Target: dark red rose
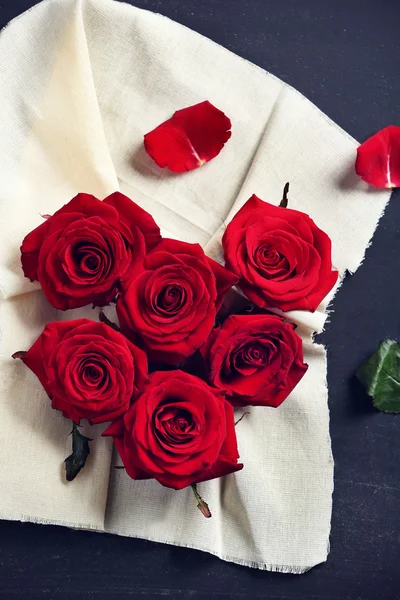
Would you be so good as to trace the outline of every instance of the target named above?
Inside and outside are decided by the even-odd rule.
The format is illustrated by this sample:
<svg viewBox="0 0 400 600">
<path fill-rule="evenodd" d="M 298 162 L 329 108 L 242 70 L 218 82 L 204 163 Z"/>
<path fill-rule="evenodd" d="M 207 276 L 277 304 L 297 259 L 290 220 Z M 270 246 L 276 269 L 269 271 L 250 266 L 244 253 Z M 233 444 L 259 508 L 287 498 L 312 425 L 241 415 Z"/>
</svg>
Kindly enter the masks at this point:
<svg viewBox="0 0 400 600">
<path fill-rule="evenodd" d="M 52 407 L 63 412 L 64 416 L 79 424 L 80 419 L 89 419 L 93 424 L 114 420 L 127 410 L 132 399 L 137 396 L 147 380 L 147 360 L 144 352 L 131 343 L 120 333 L 115 331 L 105 324 L 83 319 L 48 323 L 43 332 L 22 359 L 38 378 L 52 402 Z"/>
<path fill-rule="evenodd" d="M 400 126 L 387 126 L 372 136 L 357 148 L 357 157 L 355 166 L 356 172 L 363 180 L 372 185 L 381 188 L 391 188 L 400 187 Z"/>
<path fill-rule="evenodd" d="M 145 479 L 154 478 L 165 486 L 177 489 L 181 489 L 191 484 L 220 477 L 242 469 L 243 465 L 238 463 L 238 454 L 233 409 L 218 390 L 211 388 L 201 379 L 178 370 L 166 372 L 155 372 L 150 376 L 150 380 L 143 393 L 131 406 L 128 412 L 108 428 L 103 435 L 112 435 L 128 475 L 134 479 Z"/>
<path fill-rule="evenodd" d="M 206 101 L 175 112 L 172 118 L 166 121 L 144 136 L 145 149 L 158 166 L 162 168 L 166 167 L 173 172 L 182 172 L 189 171 L 201 166 L 219 154 L 225 143 L 231 137 L 231 122 L 227 116 L 209 102 Z"/>
<path fill-rule="evenodd" d="M 306 372 L 308 367 L 303 361 L 302 342 L 300 337 L 295 333 L 293 325 L 284 321 L 281 317 L 274 315 L 233 315 L 227 318 L 221 327 L 214 330 L 202 350 L 208 370 L 210 384 L 218 388 L 226 394 L 228 400 L 235 406 L 256 405 L 277 407 L 287 398 Z"/>
<path fill-rule="evenodd" d="M 25 237 L 21 247 L 21 258 L 24 275 L 33 281 L 38 280 L 49 302 L 56 308 L 63 310 L 80 307 L 89 304 L 101 306 L 109 303 L 117 293 L 120 279 L 127 276 L 137 263 L 143 259 L 147 249 L 153 248 L 161 239 L 159 229 L 151 216 L 128 198 L 118 191 L 101 201 L 89 194 L 79 194 Z"/>
<path fill-rule="evenodd" d="M 227 227 L 222 240 L 227 268 L 238 275 L 240 288 L 253 303 L 262 308 L 274 307 L 286 311 L 299 309 L 313 312 L 336 283 L 338 276 L 338 271 L 332 271 L 331 252 L 331 241 L 327 234 L 318 228 L 309 216 L 299 211 L 272 205 L 261 200 L 254 194 L 237 213 Z"/>
<path fill-rule="evenodd" d="M 122 332 L 136 340 L 138 335 L 151 359 L 175 365 L 192 354 L 205 342 L 214 324 L 216 315 L 226 291 L 237 282 L 237 277 L 206 256 L 200 246 L 170 239 L 163 239 L 161 243 L 147 255 L 141 267 L 136 269 L 131 280 L 124 285 L 123 292 L 117 302 L 117 310 Z"/>
</svg>

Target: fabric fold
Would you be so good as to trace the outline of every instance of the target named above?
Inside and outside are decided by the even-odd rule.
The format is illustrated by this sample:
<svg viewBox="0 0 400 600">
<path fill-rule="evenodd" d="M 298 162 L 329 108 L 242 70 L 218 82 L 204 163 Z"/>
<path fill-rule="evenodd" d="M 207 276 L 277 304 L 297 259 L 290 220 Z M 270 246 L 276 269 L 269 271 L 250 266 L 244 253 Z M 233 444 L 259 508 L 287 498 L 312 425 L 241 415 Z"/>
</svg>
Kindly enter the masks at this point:
<svg viewBox="0 0 400 600">
<path fill-rule="evenodd" d="M 7 90 L 11 87 L 12 93 L 4 99 L 3 116 L 0 132 L 4 144 L 14 138 L 18 141 L 18 151 L 9 165 L 5 144 L 2 158 L 8 168 L 0 190 L 0 238 L 2 242 L 0 268 L 0 287 L 5 298 L 39 289 L 38 283 L 31 283 L 21 275 L 19 247 L 25 234 L 42 222 L 42 214 L 51 214 L 72 198 L 79 191 L 89 192 L 101 198 L 118 189 L 118 182 L 105 137 L 92 76 L 83 21 L 81 1 L 56 1 L 43 3 L 24 17 L 34 22 L 29 33 L 19 19 L 5 29 L 0 40 L 0 54 L 4 57 L 2 63 L 14 65 L 0 74 L 0 88 Z M 31 63 L 31 74 L 26 64 L 29 59 Z M 15 48 L 15 39 L 23 40 Z M 31 54 L 30 43 L 36 51 Z M 37 68 L 39 72 L 36 81 L 35 74 Z M 48 26 L 53 22 L 54 30 Z"/>
<path fill-rule="evenodd" d="M 20 361 L 13 361 L 11 356 L 15 351 L 27 349 L 39 335 L 47 322 L 81 316 L 95 317 L 91 309 L 63 312 L 54 310 L 47 302 L 37 283 L 32 283 L 23 277 L 19 249 L 24 236 L 43 221 L 42 214 L 54 212 L 80 191 L 88 191 L 102 198 L 119 187 L 105 139 L 92 78 L 83 22 L 81 1 L 46 1 L 12 23 L 2 33 L 0 39 L 1 63 L 7 66 L 0 74 L 2 120 L 0 127 L 0 237 L 1 241 L 0 286 L 3 298 L 0 302 L 1 351 L 0 355 L 1 389 L 0 415 L 3 426 L 0 435 L 0 487 L 2 491 L 0 514 L 2 518 L 27 520 L 103 530 L 112 448 L 110 441 L 101 438 L 102 427 L 93 428 L 92 459 L 84 476 L 71 485 L 65 485 L 63 460 L 71 453 L 71 423 L 51 408 L 50 403 L 39 383 Z"/>
<path fill-rule="evenodd" d="M 221 236 L 228 221 L 252 194 L 278 205 L 285 182 L 290 181 L 290 207 L 306 212 L 333 240 L 333 263 L 342 275 L 359 267 L 390 193 L 371 190 L 354 176 L 352 169 L 357 143 L 300 94 L 275 77 L 186 28 L 163 17 L 111 0 L 46 0 L 10 24 L 0 36 L 0 60 L 6 67 L 0 74 L 2 120 L 0 126 L 0 285 L 4 298 L 0 305 L 1 348 L 0 366 L 4 381 L 1 390 L 0 414 L 3 426 L 0 435 L 0 517 L 96 529 L 199 549 L 243 565 L 298 574 L 327 559 L 334 469 L 329 436 L 325 349 L 311 341 L 314 333 L 322 330 L 334 289 L 314 314 L 295 310 L 285 316 L 298 323 L 309 371 L 280 409 L 254 407 L 237 429 L 243 472 L 200 485 L 202 495 L 212 507 L 213 519 L 202 519 L 190 490 L 174 492 L 152 481 L 133 482 L 123 471 L 110 468 L 112 448 L 109 440 L 102 440 L 98 428 L 88 465 L 68 487 L 61 478 L 62 462 L 68 452 L 69 424 L 51 408 L 37 380 L 9 357 L 13 351 L 27 349 L 50 319 L 98 316 L 89 309 L 59 313 L 48 305 L 38 287 L 22 277 L 19 249 L 23 236 L 41 222 L 41 214 L 54 212 L 79 192 L 90 192 L 101 199 L 118 188 L 153 215 L 164 235 L 202 244 L 208 254 L 222 262 Z M 158 168 L 143 150 L 143 135 L 180 109 L 208 99 L 232 120 L 232 137 L 218 157 L 198 169 L 178 176 Z"/>
</svg>

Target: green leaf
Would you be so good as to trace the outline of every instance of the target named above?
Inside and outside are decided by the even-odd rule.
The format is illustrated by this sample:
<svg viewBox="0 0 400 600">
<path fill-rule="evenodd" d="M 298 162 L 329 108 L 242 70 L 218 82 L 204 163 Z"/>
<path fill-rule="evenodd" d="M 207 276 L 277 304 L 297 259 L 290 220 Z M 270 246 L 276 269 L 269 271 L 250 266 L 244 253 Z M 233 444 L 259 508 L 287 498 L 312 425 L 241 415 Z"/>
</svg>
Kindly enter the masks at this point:
<svg viewBox="0 0 400 600">
<path fill-rule="evenodd" d="M 400 343 L 392 340 L 386 340 L 381 342 L 377 350 L 368 361 L 365 362 L 358 370 L 356 374 L 357 378 L 365 385 L 367 392 L 373 399 L 374 406 L 379 410 L 389 413 L 400 413 Z"/>
<path fill-rule="evenodd" d="M 91 439 L 86 437 L 79 432 L 78 427 L 75 423 L 73 423 L 72 438 L 72 454 L 65 459 L 66 477 L 67 481 L 72 481 L 77 476 L 81 469 L 85 466 L 86 460 L 90 453 L 89 443 Z"/>
</svg>

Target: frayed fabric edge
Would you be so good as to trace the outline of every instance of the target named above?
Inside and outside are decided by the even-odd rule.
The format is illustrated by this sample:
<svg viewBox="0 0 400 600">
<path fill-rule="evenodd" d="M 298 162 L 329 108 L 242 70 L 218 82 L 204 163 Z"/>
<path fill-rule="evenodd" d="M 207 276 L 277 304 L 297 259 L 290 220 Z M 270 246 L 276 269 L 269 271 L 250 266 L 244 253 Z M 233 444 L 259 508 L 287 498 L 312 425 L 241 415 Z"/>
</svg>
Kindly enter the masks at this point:
<svg viewBox="0 0 400 600">
<path fill-rule="evenodd" d="M 314 564 L 305 566 L 299 566 L 279 565 L 271 563 L 266 563 L 254 561 L 249 561 L 234 557 L 223 555 L 206 548 L 189 544 L 185 544 L 162 539 L 158 539 L 148 536 L 120 534 L 116 531 L 100 529 L 93 525 L 88 524 L 64 522 L 26 515 L 22 515 L 12 518 L 0 515 L 0 520 L 25 522 L 34 524 L 60 526 L 79 531 L 88 531 L 98 533 L 103 533 L 137 539 L 142 539 L 146 541 L 174 546 L 207 553 L 212 555 L 226 562 L 234 563 L 245 567 L 257 569 L 264 571 L 275 572 L 285 574 L 301 575 L 320 564 L 326 562 L 327 554 Z M 328 543 L 328 553 L 329 551 L 329 541 Z"/>
<path fill-rule="evenodd" d="M 297 575 L 303 574 L 320 564 L 326 562 L 327 558 L 327 554 L 315 563 L 307 566 L 299 566 L 279 565 L 271 563 L 266 563 L 254 561 L 250 561 L 235 557 L 225 555 L 200 546 L 171 541 L 172 540 L 159 539 L 149 536 L 126 534 L 119 533 L 111 529 L 104 531 L 107 533 L 120 536 L 146 540 L 147 541 L 159 543 L 198 551 L 213 555 L 223 561 L 237 564 L 242 566 L 266 571 Z M 329 543 L 328 541 L 327 551 L 329 552 Z"/>
<path fill-rule="evenodd" d="M 99 533 L 105 533 L 105 530 L 97 526 L 86 523 L 75 523 L 67 521 L 56 520 L 56 519 L 53 520 L 40 517 L 36 517 L 29 515 L 20 515 L 15 517 L 7 515 L 7 516 L 0 514 L 0 520 L 4 521 L 13 522 L 31 523 L 35 524 L 44 525 L 50 525 L 64 527 L 75 530 L 83 531 L 84 530 Z"/>
</svg>

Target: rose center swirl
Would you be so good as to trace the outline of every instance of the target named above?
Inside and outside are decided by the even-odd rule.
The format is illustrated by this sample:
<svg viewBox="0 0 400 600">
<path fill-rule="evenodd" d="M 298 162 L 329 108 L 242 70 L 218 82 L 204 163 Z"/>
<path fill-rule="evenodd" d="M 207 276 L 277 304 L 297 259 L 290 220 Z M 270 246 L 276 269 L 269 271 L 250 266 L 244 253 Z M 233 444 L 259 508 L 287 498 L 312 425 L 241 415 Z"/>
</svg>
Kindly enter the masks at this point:
<svg viewBox="0 0 400 600">
<path fill-rule="evenodd" d="M 109 382 L 109 374 L 105 364 L 96 357 L 88 357 L 81 360 L 78 366 L 79 386 L 82 388 L 86 388 L 92 390 L 104 390 L 107 386 Z"/>
<path fill-rule="evenodd" d="M 186 299 L 186 293 L 182 286 L 176 283 L 170 284 L 163 287 L 158 294 L 156 299 L 155 306 L 156 311 L 164 316 L 172 316 L 179 312 L 179 311 L 185 303 Z"/>
<path fill-rule="evenodd" d="M 252 342 L 245 345 L 238 349 L 237 352 L 233 353 L 231 357 L 231 367 L 235 371 L 241 372 L 249 367 L 254 368 L 259 368 L 269 364 L 271 358 L 272 348 L 259 342 Z"/>
<path fill-rule="evenodd" d="M 74 247 L 72 254 L 77 271 L 85 278 L 102 278 L 107 276 L 112 268 L 112 263 L 110 249 L 104 248 L 84 242 L 82 242 Z"/>
<path fill-rule="evenodd" d="M 290 271 L 290 266 L 286 257 L 269 243 L 262 243 L 256 248 L 254 255 L 254 261 L 262 271 L 267 273 L 270 278 L 281 276 L 281 275 Z"/>
<path fill-rule="evenodd" d="M 158 410 L 155 415 L 154 420 L 154 426 L 157 437 L 160 441 L 169 445 L 183 444 L 188 443 L 196 432 L 196 423 L 192 415 L 189 411 L 173 406 L 167 406 Z"/>
</svg>

